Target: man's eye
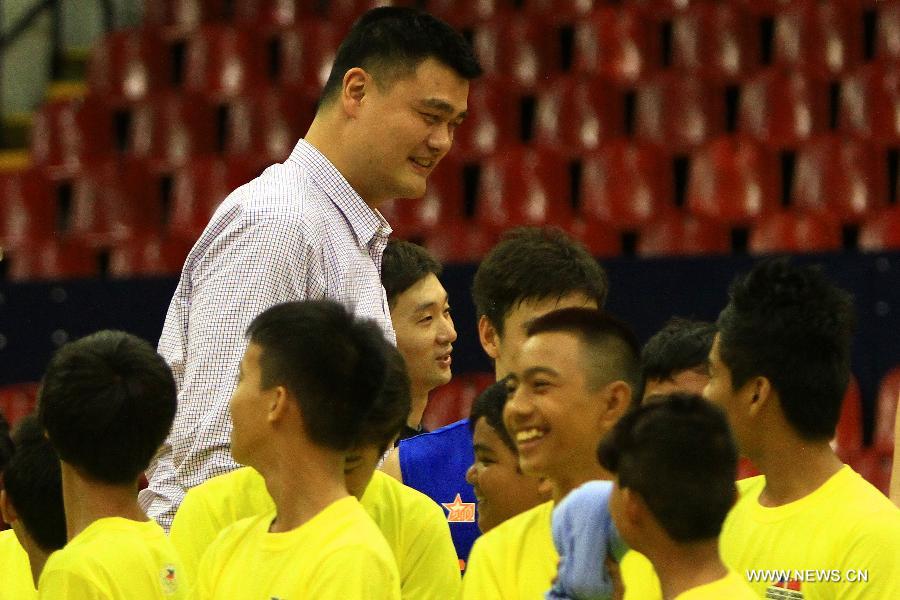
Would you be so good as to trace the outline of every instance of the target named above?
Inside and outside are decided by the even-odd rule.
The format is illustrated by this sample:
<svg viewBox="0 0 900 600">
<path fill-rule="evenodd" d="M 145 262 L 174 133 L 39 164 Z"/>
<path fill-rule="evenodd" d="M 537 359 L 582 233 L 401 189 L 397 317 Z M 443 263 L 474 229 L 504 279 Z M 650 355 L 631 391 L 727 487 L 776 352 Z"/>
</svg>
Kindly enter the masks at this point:
<svg viewBox="0 0 900 600">
<path fill-rule="evenodd" d="M 432 125 L 437 124 L 440 120 L 439 116 L 429 113 L 420 113 L 427 124 Z"/>
</svg>

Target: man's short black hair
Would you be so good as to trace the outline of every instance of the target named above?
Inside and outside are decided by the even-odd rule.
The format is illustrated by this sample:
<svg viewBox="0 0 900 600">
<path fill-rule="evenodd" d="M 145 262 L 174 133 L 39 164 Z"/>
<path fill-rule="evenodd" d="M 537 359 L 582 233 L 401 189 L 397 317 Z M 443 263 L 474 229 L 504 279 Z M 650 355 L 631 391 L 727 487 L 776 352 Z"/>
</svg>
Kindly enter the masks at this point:
<svg viewBox="0 0 900 600">
<path fill-rule="evenodd" d="M 716 325 L 709 322 L 692 320 L 673 316 L 663 328 L 649 339 L 642 349 L 641 357 L 644 379 L 666 380 L 683 371 L 700 367 L 705 368 L 716 331 Z"/>
<path fill-rule="evenodd" d="M 584 347 L 585 369 L 589 376 L 589 384 L 596 389 L 616 380 L 622 380 L 631 387 L 633 403 L 640 400 L 642 389 L 642 380 L 637 337 L 629 326 L 606 311 L 586 308 L 565 308 L 548 313 L 534 320 L 526 329 L 529 337 L 543 333 L 560 332 L 570 333 L 578 338 Z"/>
<path fill-rule="evenodd" d="M 133 484 L 148 465 L 170 431 L 176 410 L 176 385 L 171 371 L 165 362 L 149 343 L 133 335 L 124 332 L 105 330 L 64 345 L 51 360 L 44 377 L 38 403 L 38 416 L 60 458 L 99 482 L 117 485 Z"/>
<path fill-rule="evenodd" d="M 643 405 L 625 414 L 601 442 L 597 456 L 603 467 L 617 475 L 619 486 L 637 492 L 669 536 L 679 544 L 717 539 L 726 516 L 737 497 L 735 482 L 738 455 L 725 415 L 720 409 L 695 394 L 675 393 L 662 397 L 652 404 Z"/>
<path fill-rule="evenodd" d="M 381 399 L 388 368 L 387 342 L 381 330 L 374 322 L 355 318 L 346 308 L 330 300 L 283 303 L 269 308 L 254 319 L 247 331 L 250 342 L 260 346 L 261 385 L 265 390 L 280 385 L 285 387 L 299 403 L 305 431 L 312 443 L 337 451 L 346 451 L 366 440 L 364 428 L 374 426 L 369 417 Z"/>
<path fill-rule="evenodd" d="M 850 345 L 855 319 L 850 295 L 829 282 L 820 268 L 796 266 L 784 259 L 772 259 L 758 263 L 746 276 L 738 278 L 731 287 L 729 303 L 721 313 L 717 322 L 719 334 L 719 356 L 730 371 L 733 389 L 737 390 L 755 376 L 765 376 L 778 394 L 781 408 L 788 422 L 803 438 L 810 440 L 830 440 L 834 436 L 850 374 Z"/>
<path fill-rule="evenodd" d="M 380 89 L 387 89 L 396 79 L 412 75 L 418 66 L 427 59 L 433 58 L 455 71 L 460 77 L 470 80 L 477 78 L 483 73 L 471 46 L 460 33 L 441 20 L 420 10 L 404 7 L 380 7 L 368 11 L 359 18 L 338 48 L 330 74 L 322 92 L 322 104 L 327 103 L 341 88 L 344 76 L 348 70 L 359 67 L 373 74 Z"/>
<path fill-rule="evenodd" d="M 382 263 L 382 281 L 390 308 L 394 307 L 399 296 L 431 273 L 438 277 L 442 274 L 442 265 L 423 247 L 407 241 L 391 239 L 388 243 L 383 254 Z"/>
<path fill-rule="evenodd" d="M 0 412 L 0 472 L 1 474 L 6 464 L 11 457 L 14 451 L 14 446 L 9 434 L 9 424 L 2 412 Z"/>
<path fill-rule="evenodd" d="M 507 382 L 503 379 L 487 387 L 482 393 L 477 396 L 472 405 L 469 417 L 469 429 L 473 431 L 479 419 L 483 417 L 488 425 L 495 431 L 501 440 L 513 453 L 517 455 L 517 449 L 514 442 L 505 427 L 503 420 L 503 410 L 508 397 Z"/>
<path fill-rule="evenodd" d="M 58 456 L 49 440 L 45 436 L 36 418 L 33 414 L 20 422 L 14 434 L 16 449 L 4 472 L 3 484 L 8 498 L 28 533 L 42 550 L 49 553 L 61 548 L 66 544 L 67 534 L 63 501 L 60 464 Z"/>
<path fill-rule="evenodd" d="M 562 297 L 572 293 L 580 293 L 596 301 L 598 308 L 604 305 L 608 289 L 606 272 L 581 244 L 557 228 L 522 227 L 511 230 L 487 255 L 479 266 L 474 278 L 472 293 L 478 317 L 486 316 L 499 335 L 503 335 L 506 315 L 523 301 Z"/>
<path fill-rule="evenodd" d="M 380 447 L 382 454 L 388 448 L 406 423 L 411 407 L 411 386 L 404 358 L 394 345 L 384 342 L 387 363 L 384 385 L 368 413 L 361 429 L 360 445 L 374 445 Z"/>
</svg>

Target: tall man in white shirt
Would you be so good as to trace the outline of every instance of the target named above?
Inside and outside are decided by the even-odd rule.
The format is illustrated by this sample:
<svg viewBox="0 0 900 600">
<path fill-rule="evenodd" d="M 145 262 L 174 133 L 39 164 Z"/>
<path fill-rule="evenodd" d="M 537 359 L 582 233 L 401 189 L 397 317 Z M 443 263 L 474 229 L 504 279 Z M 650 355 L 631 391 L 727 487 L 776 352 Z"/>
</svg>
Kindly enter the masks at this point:
<svg viewBox="0 0 900 600">
<path fill-rule="evenodd" d="M 391 229 L 377 209 L 387 200 L 424 195 L 427 177 L 450 148 L 456 128 L 466 116 L 469 81 L 482 73 L 472 49 L 459 33 L 430 15 L 408 8 L 386 7 L 369 11 L 356 23 L 339 48 L 315 118 L 305 138 L 299 141 L 287 161 L 270 167 L 259 177 L 236 190 L 223 201 L 187 258 L 164 325 L 158 349 L 173 370 L 178 387 L 178 412 L 169 438 L 148 471 L 149 487 L 141 493 L 141 506 L 167 530 L 186 489 L 237 467 L 229 455 L 230 418 L 227 403 L 235 386 L 238 365 L 247 343 L 242 334 L 253 318 L 272 305 L 287 301 L 328 298 L 342 303 L 359 316 L 376 320 L 392 341 L 394 337 L 386 296 L 380 281 L 381 258 Z"/>
</svg>

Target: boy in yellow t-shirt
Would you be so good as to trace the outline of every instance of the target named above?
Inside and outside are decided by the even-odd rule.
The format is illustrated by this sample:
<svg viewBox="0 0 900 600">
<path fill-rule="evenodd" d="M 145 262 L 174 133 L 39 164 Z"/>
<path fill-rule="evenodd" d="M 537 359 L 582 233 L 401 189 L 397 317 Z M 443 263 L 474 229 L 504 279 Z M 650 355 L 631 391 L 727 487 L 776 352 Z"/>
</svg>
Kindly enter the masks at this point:
<svg viewBox="0 0 900 600">
<path fill-rule="evenodd" d="M 37 415 L 60 459 L 68 544 L 49 557 L 39 579 L 38 592 L 41 599 L 175 599 L 188 597 L 176 551 L 158 525 L 148 520 L 137 504 L 138 479 L 169 431 L 176 409 L 176 387 L 169 367 L 147 342 L 124 332 L 102 331 L 63 346 L 52 358 L 43 380 Z"/>
<path fill-rule="evenodd" d="M 758 597 L 810 599 L 900 598 L 900 510 L 838 458 L 831 447 L 849 377 L 853 310 L 850 296 L 830 283 L 818 269 L 795 266 L 784 260 L 762 261 L 732 286 L 730 301 L 717 320 L 718 332 L 709 356 L 710 380 L 703 395 L 725 409 L 740 450 L 763 474 L 738 484 L 742 495 L 724 523 L 721 539 L 722 557 L 726 564 L 749 582 Z"/>
<path fill-rule="evenodd" d="M 740 577 L 726 568 L 719 556 L 719 536 L 722 524 L 737 495 L 734 482 L 737 464 L 737 452 L 724 414 L 697 395 L 678 393 L 657 397 L 655 401 L 625 415 L 601 443 L 598 453 L 600 463 L 615 476 L 609 503 L 609 511 L 619 534 L 628 545 L 648 557 L 659 576 L 663 597 L 678 600 L 751 600 L 756 597 Z"/>
<path fill-rule="evenodd" d="M 396 562 L 383 534 L 349 491 L 345 479 L 348 451 L 366 437 L 366 429 L 381 420 L 385 425 L 376 429 L 398 431 L 410 410 L 409 379 L 388 374 L 393 370 L 404 371 L 403 360 L 374 323 L 356 320 L 344 307 L 328 300 L 278 304 L 256 317 L 248 329 L 249 344 L 240 365 L 238 383 L 230 403 L 233 425 L 231 441 L 234 460 L 258 470 L 274 503 L 274 511 L 239 521 L 225 529 L 207 549 L 199 565 L 194 597 L 200 599 L 301 598 L 394 600 L 400 598 L 400 582 Z M 393 393 L 382 393 L 386 385 L 397 385 Z"/>
<path fill-rule="evenodd" d="M 12 526 L 12 530 L 0 532 L 0 562 L 3 578 L 0 587 L 0 600 L 26 600 L 37 597 L 37 582 L 49 555 L 66 544 L 66 526 L 63 502 L 59 458 L 32 414 L 20 422 L 14 434 L 15 452 L 3 471 L 3 484 L 0 490 L 0 514 L 5 522 Z"/>
<path fill-rule="evenodd" d="M 552 542 L 551 517 L 554 504 L 584 482 L 611 477 L 596 461 L 596 448 L 603 436 L 625 412 L 632 402 L 632 392 L 639 389 L 641 377 L 638 342 L 628 327 L 605 312 L 583 308 L 567 308 L 548 313 L 533 321 L 527 328 L 527 336 L 519 351 L 513 354 L 508 382 L 509 397 L 504 408 L 504 425 L 517 446 L 520 467 L 525 474 L 546 478 L 552 489 L 553 500 L 518 515 L 497 526 L 475 542 L 463 582 L 462 598 L 476 600 L 489 599 L 542 599 L 551 586 L 559 558 Z M 626 591 L 631 597 L 652 600 L 660 597 L 657 580 L 646 558 L 635 552 L 628 552 L 620 563 Z"/>
</svg>

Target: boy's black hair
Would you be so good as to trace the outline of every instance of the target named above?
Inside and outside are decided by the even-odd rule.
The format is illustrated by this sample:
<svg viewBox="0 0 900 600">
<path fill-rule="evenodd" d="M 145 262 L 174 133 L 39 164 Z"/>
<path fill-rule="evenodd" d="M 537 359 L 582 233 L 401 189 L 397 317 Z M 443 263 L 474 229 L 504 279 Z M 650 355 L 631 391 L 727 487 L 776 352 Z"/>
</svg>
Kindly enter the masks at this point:
<svg viewBox="0 0 900 600">
<path fill-rule="evenodd" d="M 630 489 L 641 497 L 659 523 L 673 540 L 681 544 L 716 539 L 721 531 L 722 524 L 736 497 L 735 481 L 738 455 L 725 415 L 720 409 L 695 394 L 673 393 L 660 398 L 654 403 L 640 406 L 625 414 L 601 442 L 597 453 L 602 466 L 617 476 L 619 488 Z"/>
<path fill-rule="evenodd" d="M 331 300 L 279 303 L 254 318 L 247 331 L 250 342 L 260 346 L 261 385 L 265 390 L 281 384 L 289 391 L 300 405 L 304 428 L 312 443 L 337 451 L 346 451 L 364 441 L 366 428 L 374 427 L 371 417 L 381 401 L 388 367 L 388 343 L 379 327 L 374 322 L 357 319 L 345 308 Z"/>
<path fill-rule="evenodd" d="M 8 498 L 27 532 L 42 550 L 49 553 L 63 547 L 66 543 L 67 533 L 63 501 L 60 464 L 58 456 L 49 440 L 45 436 L 35 416 L 31 415 L 22 420 L 16 428 L 15 437 L 16 450 L 4 471 L 3 483 Z"/>
<path fill-rule="evenodd" d="M 528 326 L 527 331 L 529 337 L 542 333 L 561 332 L 569 333 L 575 336 L 581 341 L 585 351 L 583 355 L 586 371 L 589 375 L 589 384 L 596 389 L 613 381 L 622 380 L 630 386 L 632 393 L 632 402 L 637 402 L 641 398 L 642 382 L 638 340 L 629 326 L 607 312 L 601 310 L 582 308 L 565 308 L 548 313 L 536 319 Z"/>
<path fill-rule="evenodd" d="M 62 346 L 52 358 L 44 377 L 38 403 L 38 418 L 62 460 L 76 467 L 89 477 L 103 483 L 119 485 L 133 484 L 148 465 L 170 431 L 176 410 L 176 386 L 171 370 L 150 344 L 131 334 L 106 329 Z"/>
<path fill-rule="evenodd" d="M 368 11 L 357 20 L 338 48 L 329 77 L 323 88 L 320 104 L 326 104 L 336 95 L 341 87 L 345 73 L 352 68 L 360 67 L 373 74 L 380 89 L 388 89 L 396 79 L 411 75 L 422 62 L 432 57 L 454 71 L 461 77 L 470 80 L 477 78 L 483 73 L 471 46 L 460 33 L 441 20 L 420 10 L 404 7 L 380 7 Z"/>
<path fill-rule="evenodd" d="M 400 294 L 404 292 L 431 273 L 438 277 L 442 274 L 442 265 L 423 247 L 407 241 L 390 239 L 383 254 L 382 263 L 382 284 L 385 290 L 389 306 L 393 309 Z"/>
<path fill-rule="evenodd" d="M 512 453 L 517 454 L 517 449 L 503 422 L 503 410 L 508 397 L 506 378 L 489 386 L 477 396 L 472 405 L 469 417 L 469 429 L 473 431 L 479 419 L 483 417 L 488 425 L 493 429 L 504 444 Z"/>
<path fill-rule="evenodd" d="M 486 316 L 499 335 L 504 334 L 506 316 L 523 301 L 562 297 L 572 293 L 580 293 L 596 301 L 598 308 L 604 305 L 608 289 L 608 281 L 605 271 L 583 246 L 558 228 L 521 227 L 511 230 L 487 255 L 480 264 L 474 278 L 472 290 L 477 316 Z"/>
<path fill-rule="evenodd" d="M 385 342 L 386 364 L 387 369 L 384 384 L 361 429 L 360 445 L 377 445 L 382 453 L 386 451 L 406 423 L 411 407 L 411 386 L 404 359 L 397 348 L 389 343 Z"/>
<path fill-rule="evenodd" d="M 6 464 L 11 457 L 14 451 L 14 446 L 12 441 L 10 438 L 9 424 L 2 412 L 0 412 L 0 472 L 1 474 Z"/>
<path fill-rule="evenodd" d="M 683 371 L 700 367 L 705 368 L 716 331 L 716 325 L 709 322 L 692 320 L 673 316 L 663 328 L 649 339 L 642 349 L 641 356 L 644 379 L 666 380 Z"/>
<path fill-rule="evenodd" d="M 781 408 L 788 422 L 800 435 L 809 440 L 830 440 L 834 436 L 850 374 L 850 342 L 855 321 L 851 296 L 828 281 L 819 268 L 795 266 L 785 259 L 773 259 L 758 263 L 746 276 L 738 278 L 731 286 L 729 303 L 720 315 L 717 323 L 719 334 L 719 356 L 730 371 L 733 390 L 739 389 L 754 376 L 765 376 L 778 394 Z"/>
</svg>

